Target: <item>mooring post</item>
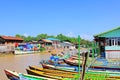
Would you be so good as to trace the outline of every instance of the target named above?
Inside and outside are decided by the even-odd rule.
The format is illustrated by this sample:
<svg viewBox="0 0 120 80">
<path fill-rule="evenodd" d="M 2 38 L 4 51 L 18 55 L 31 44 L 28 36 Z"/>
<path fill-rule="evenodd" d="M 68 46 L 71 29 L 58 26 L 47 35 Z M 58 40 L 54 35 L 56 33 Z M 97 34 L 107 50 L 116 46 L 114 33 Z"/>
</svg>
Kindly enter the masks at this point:
<svg viewBox="0 0 120 80">
<path fill-rule="evenodd" d="M 86 67 L 86 63 L 88 54 L 88 52 L 84 52 L 86 53 L 83 53 L 83 61 L 84 61 L 82 65 L 82 66 L 81 79 L 79 80 L 84 80 L 85 71 Z"/>
</svg>

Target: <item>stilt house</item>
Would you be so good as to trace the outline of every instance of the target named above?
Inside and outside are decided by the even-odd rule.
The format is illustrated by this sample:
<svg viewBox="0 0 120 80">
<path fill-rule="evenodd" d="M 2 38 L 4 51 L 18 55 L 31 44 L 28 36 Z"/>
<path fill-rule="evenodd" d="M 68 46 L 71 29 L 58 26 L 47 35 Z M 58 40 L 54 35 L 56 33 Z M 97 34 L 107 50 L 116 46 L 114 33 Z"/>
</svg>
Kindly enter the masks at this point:
<svg viewBox="0 0 120 80">
<path fill-rule="evenodd" d="M 102 58 L 103 57 L 107 59 L 120 59 L 120 27 L 116 27 L 118 28 L 115 28 L 111 30 L 105 32 L 95 35 L 94 34 L 94 39 L 96 42 L 97 43 L 98 43 L 99 48 L 99 52 Z"/>
</svg>

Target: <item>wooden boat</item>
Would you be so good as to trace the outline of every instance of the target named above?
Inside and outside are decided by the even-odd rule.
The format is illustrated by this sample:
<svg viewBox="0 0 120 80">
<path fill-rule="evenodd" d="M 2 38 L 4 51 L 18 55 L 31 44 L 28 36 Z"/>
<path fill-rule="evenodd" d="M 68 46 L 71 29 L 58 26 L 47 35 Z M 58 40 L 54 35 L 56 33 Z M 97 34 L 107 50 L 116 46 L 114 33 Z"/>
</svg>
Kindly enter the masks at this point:
<svg viewBox="0 0 120 80">
<path fill-rule="evenodd" d="M 16 55 L 29 54 L 37 53 L 41 51 L 30 51 L 32 50 L 28 51 L 16 50 L 14 52 L 15 56 Z"/>
<path fill-rule="evenodd" d="M 120 72 L 120 67 L 114 67 L 102 66 L 98 66 L 92 65 L 88 68 L 97 69 L 101 70 L 99 69 L 104 70 L 119 70 Z M 78 60 L 74 59 L 65 59 L 64 62 L 69 65 L 74 66 L 78 66 Z"/>
<path fill-rule="evenodd" d="M 79 73 L 77 72 L 69 72 L 57 70 L 45 69 L 35 66 L 29 66 L 29 68 L 35 70 L 44 72 L 53 73 L 58 73 L 67 74 L 71 74 L 69 75 L 73 74 L 74 75 Z M 120 76 L 120 72 L 116 72 L 106 71 L 101 71 L 89 70 L 89 71 L 85 73 L 89 74 L 87 73 L 96 74 L 107 74 L 111 76 L 111 77 L 114 76 L 115 77 L 116 76 Z"/>
<path fill-rule="evenodd" d="M 120 74 L 119 75 L 116 75 L 117 73 L 114 74 L 114 75 L 110 75 L 104 72 L 104 73 L 103 72 L 89 72 L 89 73 L 86 73 L 86 75 L 85 75 L 85 80 L 90 80 L 90 79 L 93 80 L 94 79 L 94 80 L 98 80 L 98 77 L 100 80 L 119 80 L 120 79 L 120 76 L 119 76 Z M 54 78 L 56 77 L 57 78 L 61 80 L 63 76 L 65 78 L 65 75 L 62 75 L 58 73 L 59 74 L 55 73 L 55 74 L 51 73 L 48 72 L 48 73 L 46 73 L 44 75 L 42 74 L 42 76 L 47 76 L 47 77 L 54 77 Z M 30 72 L 32 75 L 37 75 L 38 76 L 38 75 L 41 75 L 41 72 L 36 70 L 30 70 Z M 73 76 L 73 78 L 72 77 L 71 78 L 69 73 L 69 78 L 67 78 L 68 80 L 73 79 L 73 80 L 76 80 L 76 78 Z M 76 76 L 79 76 L 76 74 Z M 51 75 L 53 75 L 51 76 Z M 68 74 L 67 74 L 68 75 Z M 68 76 L 67 76 L 68 77 Z"/>
<path fill-rule="evenodd" d="M 69 74 L 57 73 L 55 73 L 43 72 L 35 70 L 30 69 L 26 69 L 27 73 L 33 75 L 46 77 L 51 78 L 58 79 L 62 80 L 60 79 L 67 78 L 74 78 L 74 75 L 69 75 L 71 74 L 67 75 Z"/>
<path fill-rule="evenodd" d="M 17 73 L 17 72 L 5 69 L 4 71 L 6 75 L 8 78 L 8 79 L 13 80 L 57 80 L 55 79 L 43 77 L 40 77 L 26 74 L 21 73 Z"/>
<path fill-rule="evenodd" d="M 19 75 L 20 79 L 21 80 L 27 80 L 25 79 L 30 80 L 57 80 L 55 79 L 49 78 L 37 76 L 25 74 L 20 73 Z"/>
<path fill-rule="evenodd" d="M 78 68 L 75 66 L 63 65 L 55 65 L 57 66 L 45 63 L 41 63 L 42 67 L 48 69 L 63 70 L 64 72 L 64 70 L 67 71 L 76 71 Z"/>
<path fill-rule="evenodd" d="M 90 66 L 90 68 L 91 68 L 95 69 L 93 68 L 97 69 L 110 70 L 119 70 L 120 72 L 120 68 L 118 67 L 119 68 L 115 67 L 102 66 Z"/>
<path fill-rule="evenodd" d="M 70 58 L 72 59 L 79 60 L 78 55 L 72 55 Z M 84 60 L 83 59 L 80 55 L 80 60 Z"/>
<path fill-rule="evenodd" d="M 19 80 L 19 74 L 17 72 L 13 71 L 12 71 L 5 69 L 4 71 L 8 79 L 13 80 Z"/>
<path fill-rule="evenodd" d="M 74 66 L 78 66 L 78 60 L 73 58 L 68 58 L 70 59 L 64 59 L 64 62 L 69 65 Z M 82 64 L 82 61 L 80 61 L 80 64 Z"/>
<path fill-rule="evenodd" d="M 72 75 L 77 74 L 78 74 L 78 72 L 74 72 L 68 71 L 70 72 L 66 71 L 63 71 L 55 69 L 57 70 L 49 69 L 47 69 L 41 68 L 37 66 L 29 66 L 30 69 L 35 70 L 42 71 L 43 72 L 56 73 L 69 74 L 74 74 Z"/>
<path fill-rule="evenodd" d="M 96 70 L 90 71 L 90 70 L 87 72 L 86 73 L 93 73 L 98 74 L 102 74 L 106 73 L 106 74 L 110 75 L 110 78 L 120 78 L 119 75 L 120 77 L 120 73 L 119 72 L 115 72 L 105 71 L 97 71 L 99 70 L 95 71 Z M 56 69 L 56 68 L 50 66 L 54 66 L 55 65 L 46 64 L 42 64 L 43 68 L 52 69 Z M 66 70 L 65 70 L 58 69 L 57 70 L 65 71 L 66 73 Z M 72 72 L 76 72 L 75 73 L 77 72 L 73 71 Z M 71 71 L 68 71 L 70 72 L 71 72 Z M 90 75 L 91 75 L 92 74 L 90 74 Z"/>
</svg>

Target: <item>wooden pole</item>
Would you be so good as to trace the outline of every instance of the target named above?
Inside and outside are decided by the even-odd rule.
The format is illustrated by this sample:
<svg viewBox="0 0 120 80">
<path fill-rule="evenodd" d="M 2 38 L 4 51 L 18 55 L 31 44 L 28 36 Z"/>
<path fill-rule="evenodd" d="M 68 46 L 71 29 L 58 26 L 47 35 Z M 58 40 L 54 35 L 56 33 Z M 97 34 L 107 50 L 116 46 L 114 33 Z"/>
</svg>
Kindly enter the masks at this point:
<svg viewBox="0 0 120 80">
<path fill-rule="evenodd" d="M 94 51 L 95 47 L 94 46 L 94 42 L 92 42 L 92 59 L 94 59 Z"/>
<path fill-rule="evenodd" d="M 78 68 L 79 80 L 80 80 L 80 36 L 78 34 Z"/>
<path fill-rule="evenodd" d="M 84 52 L 86 53 L 82 53 L 84 54 L 83 57 L 84 61 L 82 65 L 82 69 L 81 78 L 80 80 L 84 80 L 85 70 L 86 72 L 85 68 L 86 70 L 86 64 L 88 53 L 89 52 Z"/>
</svg>

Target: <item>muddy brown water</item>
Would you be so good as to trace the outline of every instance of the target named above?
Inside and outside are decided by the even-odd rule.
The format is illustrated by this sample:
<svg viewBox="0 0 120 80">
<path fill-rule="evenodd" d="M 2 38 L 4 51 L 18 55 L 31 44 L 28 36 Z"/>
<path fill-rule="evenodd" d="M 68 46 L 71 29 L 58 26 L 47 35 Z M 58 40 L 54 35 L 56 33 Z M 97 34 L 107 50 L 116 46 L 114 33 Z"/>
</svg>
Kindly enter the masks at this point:
<svg viewBox="0 0 120 80">
<path fill-rule="evenodd" d="M 50 54 L 48 53 L 43 54 L 45 53 L 36 53 L 34 54 L 30 54 L 16 55 L 11 54 L 7 55 L 3 55 L 1 56 L 0 54 L 0 80 L 9 80 L 6 76 L 4 72 L 4 69 L 8 69 L 14 71 L 24 73 L 26 73 L 26 70 L 24 69 L 28 68 L 29 65 L 35 65 L 40 66 L 40 63 L 38 63 L 42 60 L 50 59 L 49 58 Z"/>
</svg>

